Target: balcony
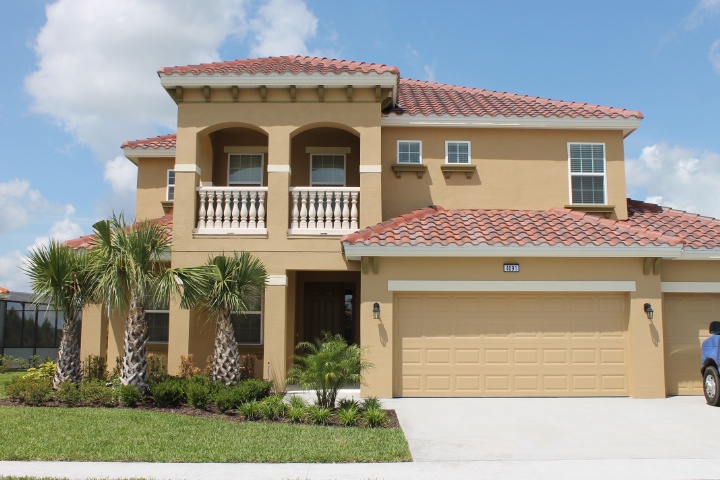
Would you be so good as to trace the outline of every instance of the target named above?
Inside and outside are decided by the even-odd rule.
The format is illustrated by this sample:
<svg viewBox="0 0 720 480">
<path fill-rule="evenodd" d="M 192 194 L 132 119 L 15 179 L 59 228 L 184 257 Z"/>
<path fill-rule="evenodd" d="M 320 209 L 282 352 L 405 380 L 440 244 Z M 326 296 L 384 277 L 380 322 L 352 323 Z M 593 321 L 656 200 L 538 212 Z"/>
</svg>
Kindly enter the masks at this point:
<svg viewBox="0 0 720 480">
<path fill-rule="evenodd" d="M 290 191 L 291 197 L 291 217 L 289 235 L 340 235 L 353 232 L 358 229 L 358 206 L 360 187 L 291 187 Z"/>
<path fill-rule="evenodd" d="M 225 234 L 246 235 L 267 235 L 265 204 L 268 187 L 198 187 L 199 204 L 198 221 L 194 233 L 208 235 L 221 235 Z"/>
</svg>

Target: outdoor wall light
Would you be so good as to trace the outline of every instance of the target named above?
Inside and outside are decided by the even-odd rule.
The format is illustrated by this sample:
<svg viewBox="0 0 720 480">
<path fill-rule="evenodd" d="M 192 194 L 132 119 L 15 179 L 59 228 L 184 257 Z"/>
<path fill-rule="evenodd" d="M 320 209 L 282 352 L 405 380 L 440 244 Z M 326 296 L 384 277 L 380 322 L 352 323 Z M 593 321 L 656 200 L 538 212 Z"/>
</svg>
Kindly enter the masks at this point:
<svg viewBox="0 0 720 480">
<path fill-rule="evenodd" d="M 645 303 L 644 306 L 644 310 L 649 320 L 653 320 L 653 316 L 654 312 L 650 303 Z"/>
<path fill-rule="evenodd" d="M 373 317 L 375 320 L 379 320 L 380 318 L 380 307 L 379 303 L 375 302 L 373 306 Z"/>
</svg>

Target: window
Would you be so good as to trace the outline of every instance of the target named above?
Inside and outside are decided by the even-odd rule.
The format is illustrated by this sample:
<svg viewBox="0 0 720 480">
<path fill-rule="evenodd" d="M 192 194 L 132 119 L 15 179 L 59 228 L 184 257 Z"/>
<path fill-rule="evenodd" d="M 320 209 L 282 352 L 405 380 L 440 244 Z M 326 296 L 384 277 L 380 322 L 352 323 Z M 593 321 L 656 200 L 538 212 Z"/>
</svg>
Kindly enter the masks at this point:
<svg viewBox="0 0 720 480">
<path fill-rule="evenodd" d="M 236 313 L 231 316 L 233 326 L 235 334 L 235 338 L 238 344 L 262 344 L 262 320 L 263 316 L 262 311 L 262 307 L 263 299 L 261 294 L 249 307 L 249 310 Z"/>
<path fill-rule="evenodd" d="M 470 142 L 464 141 L 446 141 L 446 164 L 470 164 Z"/>
<path fill-rule="evenodd" d="M 571 204 L 606 204 L 605 162 L 604 144 L 582 144 L 568 143 L 570 176 Z"/>
<path fill-rule="evenodd" d="M 167 184 L 166 201 L 173 201 L 174 199 L 175 176 L 175 171 L 171 169 L 167 171 Z"/>
<path fill-rule="evenodd" d="M 262 186 L 263 182 L 263 165 L 264 155 L 260 153 L 255 153 L 251 154 L 229 154 L 229 160 L 228 185 L 233 186 L 237 185 L 256 186 Z"/>
<path fill-rule="evenodd" d="M 311 186 L 345 186 L 345 155 L 312 154 L 311 157 Z"/>
<path fill-rule="evenodd" d="M 145 319 L 147 324 L 148 336 L 148 342 L 164 343 L 168 343 L 169 333 L 169 310 L 145 310 Z"/>
<path fill-rule="evenodd" d="M 397 163 L 402 164 L 422 164 L 422 150 L 420 141 L 397 141 Z"/>
</svg>

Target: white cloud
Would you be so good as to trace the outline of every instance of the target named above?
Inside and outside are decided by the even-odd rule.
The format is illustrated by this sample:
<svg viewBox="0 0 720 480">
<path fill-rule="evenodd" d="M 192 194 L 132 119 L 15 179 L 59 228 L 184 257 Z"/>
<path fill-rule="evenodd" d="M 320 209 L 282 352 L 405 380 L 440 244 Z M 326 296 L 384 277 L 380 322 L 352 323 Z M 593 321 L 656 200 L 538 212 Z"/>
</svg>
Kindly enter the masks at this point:
<svg viewBox="0 0 720 480">
<path fill-rule="evenodd" d="M 720 0 L 700 0 L 689 15 L 685 19 L 683 22 L 684 27 L 690 30 L 698 27 L 703 23 L 705 19 L 716 14 L 720 13 Z"/>
<path fill-rule="evenodd" d="M 436 80 L 436 75 L 434 67 L 430 65 L 425 65 L 424 68 L 425 73 L 426 77 L 426 80 L 430 82 L 435 82 Z"/>
<path fill-rule="evenodd" d="M 708 56 L 716 72 L 720 75 L 720 39 L 717 39 L 710 47 Z"/>
<path fill-rule="evenodd" d="M 639 158 L 626 160 L 626 173 L 628 189 L 632 197 L 639 196 L 652 203 L 658 203 L 670 207 L 720 218 L 720 198 L 717 193 L 720 183 L 720 152 L 702 152 L 689 148 L 678 146 L 671 147 L 664 143 L 644 147 Z"/>
<path fill-rule="evenodd" d="M 123 156 L 118 156 L 107 162 L 105 166 L 103 175 L 105 180 L 109 183 L 114 191 L 118 193 L 134 192 L 137 184 L 137 167 Z"/>
<path fill-rule="evenodd" d="M 250 29 L 255 38 L 251 42 L 251 55 L 259 57 L 285 55 L 306 55 L 310 53 L 306 42 L 316 36 L 318 21 L 314 14 L 310 11 L 302 0 L 270 0 L 258 9 L 258 16 L 250 21 Z"/>
<path fill-rule="evenodd" d="M 74 222 L 71 216 L 67 216 L 61 220 L 54 222 L 47 235 L 36 238 L 33 245 L 27 248 L 31 250 L 40 245 L 47 245 L 51 239 L 61 242 L 75 238 L 83 235 L 83 230 L 78 224 Z"/>
<path fill-rule="evenodd" d="M 31 223 L 49 215 L 62 215 L 69 205 L 53 204 L 43 197 L 40 191 L 32 188 L 29 181 L 17 178 L 0 184 L 0 233 L 5 233 L 22 228 Z"/>
<path fill-rule="evenodd" d="M 29 292 L 29 281 L 20 268 L 24 258 L 22 254 L 19 250 L 14 250 L 0 256 L 0 287 L 4 287 L 11 291 Z"/>
</svg>

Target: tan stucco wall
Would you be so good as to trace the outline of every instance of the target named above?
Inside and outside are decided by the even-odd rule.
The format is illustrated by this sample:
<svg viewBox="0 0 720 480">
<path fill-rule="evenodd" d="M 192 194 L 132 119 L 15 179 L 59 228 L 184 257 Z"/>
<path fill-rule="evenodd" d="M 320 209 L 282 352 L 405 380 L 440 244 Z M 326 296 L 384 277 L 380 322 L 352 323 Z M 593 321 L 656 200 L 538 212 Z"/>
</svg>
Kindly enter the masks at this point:
<svg viewBox="0 0 720 480">
<path fill-rule="evenodd" d="M 662 262 L 661 271 L 662 282 L 720 282 L 720 262 L 711 260 L 707 261 L 687 260 L 666 260 Z"/>
<path fill-rule="evenodd" d="M 627 219 L 623 141 L 622 131 L 596 131 L 441 128 L 394 128 L 382 129 L 383 172 L 382 176 L 383 218 L 389 218 L 434 204 L 450 209 L 480 208 L 485 209 L 529 209 L 540 210 L 563 207 L 571 203 L 569 191 L 568 142 L 587 142 L 604 143 L 606 147 L 606 160 L 608 204 L 615 205 L 617 218 Z M 445 164 L 445 141 L 471 141 L 471 162 L 478 170 L 469 179 L 462 173 L 453 173 L 448 180 L 439 167 Z M 390 167 L 397 162 L 397 140 L 422 140 L 422 161 L 429 169 L 420 180 L 414 172 L 403 173 L 398 179 Z"/>
<path fill-rule="evenodd" d="M 173 169 L 175 162 L 174 158 L 140 158 L 138 162 L 138 172 L 136 202 L 136 208 L 135 215 L 136 219 L 146 219 L 157 218 L 165 215 L 161 202 L 166 201 L 167 183 L 167 171 Z"/>
</svg>

